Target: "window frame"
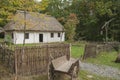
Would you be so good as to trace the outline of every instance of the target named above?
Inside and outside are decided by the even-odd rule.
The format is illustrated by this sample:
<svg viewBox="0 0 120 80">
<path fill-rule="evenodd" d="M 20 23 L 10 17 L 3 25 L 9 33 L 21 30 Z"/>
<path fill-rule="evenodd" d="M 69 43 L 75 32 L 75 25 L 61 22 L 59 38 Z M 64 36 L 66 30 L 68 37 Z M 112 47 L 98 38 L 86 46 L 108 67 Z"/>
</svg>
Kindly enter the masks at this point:
<svg viewBox="0 0 120 80">
<path fill-rule="evenodd" d="M 52 33 L 50 34 L 51 38 L 54 38 L 54 33 Z"/>
<path fill-rule="evenodd" d="M 61 33 L 58 33 L 58 37 L 61 37 Z"/>
<path fill-rule="evenodd" d="M 29 39 L 29 33 L 25 33 L 24 37 L 25 39 Z"/>
<path fill-rule="evenodd" d="M 14 35 L 15 34 L 11 33 L 11 38 L 14 39 Z"/>
</svg>

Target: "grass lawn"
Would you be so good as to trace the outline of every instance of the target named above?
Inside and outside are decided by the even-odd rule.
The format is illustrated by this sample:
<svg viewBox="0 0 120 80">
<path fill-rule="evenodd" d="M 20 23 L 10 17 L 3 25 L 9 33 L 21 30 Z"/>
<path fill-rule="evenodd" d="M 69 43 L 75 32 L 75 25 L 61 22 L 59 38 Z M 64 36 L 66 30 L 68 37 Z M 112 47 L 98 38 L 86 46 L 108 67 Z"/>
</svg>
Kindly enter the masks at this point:
<svg viewBox="0 0 120 80">
<path fill-rule="evenodd" d="M 2 38 L 0 38 L 0 42 L 3 42 L 5 40 Z"/>
<path fill-rule="evenodd" d="M 117 56 L 117 52 L 113 51 L 109 52 L 102 52 L 95 58 L 89 58 L 84 61 L 86 62 L 96 64 L 102 65 L 106 65 L 114 67 L 120 69 L 120 64 L 118 63 L 114 63 L 115 60 Z M 86 71 L 81 70 L 79 75 L 79 79 L 82 80 L 115 80 L 117 79 L 112 79 L 107 77 L 103 77 L 96 75 L 93 74 Z M 81 57 L 84 53 L 84 46 L 86 45 L 83 44 L 80 46 L 73 45 L 71 50 L 72 52 L 71 51 L 71 56 L 75 58 L 80 58 L 80 55 Z M 92 75 L 92 78 L 88 77 Z"/>
<path fill-rule="evenodd" d="M 96 64 L 105 65 L 106 65 L 118 68 L 120 69 L 120 64 L 118 63 L 116 63 L 114 62 L 117 56 L 117 52 L 113 51 L 109 52 L 103 52 L 99 54 L 101 55 L 99 55 L 95 58 L 89 58 L 84 61 L 87 62 L 88 62 Z"/>
<path fill-rule="evenodd" d="M 120 69 L 120 64 L 118 63 L 116 63 L 114 62 L 117 56 L 117 52 L 115 51 L 112 51 L 108 52 L 101 52 L 99 55 L 98 54 L 96 58 L 88 58 L 85 60 L 83 61 L 95 64 L 106 65 L 118 68 Z M 84 53 L 84 48 L 85 44 L 81 43 L 76 44 L 78 45 L 72 45 L 71 52 L 71 56 L 75 58 L 80 58 Z"/>
<path fill-rule="evenodd" d="M 81 70 L 79 74 L 79 80 L 115 80 L 117 79 L 112 79 L 107 77 L 103 77 L 96 75 L 93 74 L 86 71 Z"/>
<path fill-rule="evenodd" d="M 112 79 L 107 77 L 103 77 L 91 74 L 91 73 L 81 70 L 81 73 L 80 71 L 79 76 L 77 80 L 115 80 L 117 79 Z M 23 76 L 18 76 L 18 79 L 21 80 L 47 80 L 47 75 L 38 76 L 40 75 L 36 76 L 27 76 L 21 77 Z M 54 79 L 56 80 L 70 80 L 70 77 L 65 75 L 59 75 L 59 76 Z M 0 80 L 13 80 L 14 77 L 10 77 L 12 78 L 0 78 Z"/>
<path fill-rule="evenodd" d="M 84 53 L 84 44 L 80 44 L 82 45 L 72 45 L 71 50 L 71 56 L 75 58 L 80 58 Z"/>
</svg>

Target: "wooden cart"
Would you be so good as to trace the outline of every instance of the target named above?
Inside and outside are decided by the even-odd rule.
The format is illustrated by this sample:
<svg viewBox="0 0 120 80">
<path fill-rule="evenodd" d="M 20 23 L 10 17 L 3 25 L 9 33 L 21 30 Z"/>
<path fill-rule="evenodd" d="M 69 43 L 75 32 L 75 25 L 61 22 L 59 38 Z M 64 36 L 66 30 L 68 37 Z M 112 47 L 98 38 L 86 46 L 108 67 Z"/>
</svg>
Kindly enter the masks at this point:
<svg viewBox="0 0 120 80">
<path fill-rule="evenodd" d="M 55 77 L 56 73 L 60 73 L 69 75 L 71 78 L 71 80 L 75 80 L 78 76 L 79 68 L 79 59 L 69 58 L 68 60 L 66 56 L 61 56 L 63 57 L 60 57 L 51 61 L 49 72 L 49 80 L 55 80 Z"/>
</svg>

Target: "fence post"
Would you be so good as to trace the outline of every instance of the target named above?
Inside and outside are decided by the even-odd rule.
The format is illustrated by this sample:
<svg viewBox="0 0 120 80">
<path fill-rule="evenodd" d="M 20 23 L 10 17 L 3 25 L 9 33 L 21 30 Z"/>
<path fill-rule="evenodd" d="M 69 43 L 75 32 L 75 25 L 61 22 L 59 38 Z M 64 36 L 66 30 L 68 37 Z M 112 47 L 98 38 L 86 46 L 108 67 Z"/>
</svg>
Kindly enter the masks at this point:
<svg viewBox="0 0 120 80">
<path fill-rule="evenodd" d="M 17 80 L 18 71 L 17 68 L 17 49 L 16 51 L 17 48 L 15 46 L 15 53 L 14 51 L 15 59 L 15 79 L 13 80 Z"/>
<path fill-rule="evenodd" d="M 69 47 L 68 58 L 68 60 L 70 60 L 71 54 L 71 44 L 70 42 Z"/>
<path fill-rule="evenodd" d="M 48 51 L 49 53 L 48 48 L 48 44 L 47 46 L 47 59 L 48 57 L 47 64 L 47 74 L 48 80 L 50 80 L 49 75 L 49 59 L 50 61 L 49 56 Z"/>
</svg>

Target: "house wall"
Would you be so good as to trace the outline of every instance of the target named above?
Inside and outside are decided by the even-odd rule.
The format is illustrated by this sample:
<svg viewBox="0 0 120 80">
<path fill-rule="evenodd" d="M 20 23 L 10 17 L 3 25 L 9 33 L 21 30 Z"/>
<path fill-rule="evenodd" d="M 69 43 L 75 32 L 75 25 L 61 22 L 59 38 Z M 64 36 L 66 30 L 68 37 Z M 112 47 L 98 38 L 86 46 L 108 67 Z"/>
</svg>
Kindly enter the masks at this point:
<svg viewBox="0 0 120 80">
<path fill-rule="evenodd" d="M 61 36 L 62 37 L 58 37 L 58 32 L 53 32 L 52 33 L 54 33 L 54 37 L 52 39 L 51 37 L 51 32 L 31 32 L 27 32 L 25 33 L 29 33 L 29 39 L 25 39 L 25 43 L 39 43 L 39 34 L 43 34 L 43 43 L 45 43 L 49 42 L 47 43 L 52 42 L 61 42 L 65 40 L 65 33 L 64 32 L 60 32 Z M 12 40 L 14 44 L 23 44 L 24 37 L 24 33 L 22 32 L 13 32 L 14 39 Z"/>
</svg>

